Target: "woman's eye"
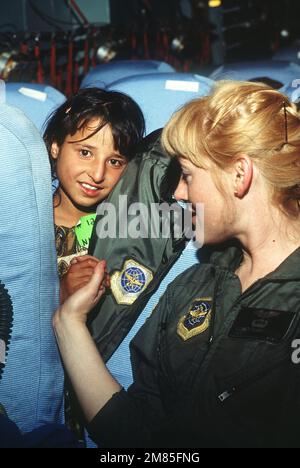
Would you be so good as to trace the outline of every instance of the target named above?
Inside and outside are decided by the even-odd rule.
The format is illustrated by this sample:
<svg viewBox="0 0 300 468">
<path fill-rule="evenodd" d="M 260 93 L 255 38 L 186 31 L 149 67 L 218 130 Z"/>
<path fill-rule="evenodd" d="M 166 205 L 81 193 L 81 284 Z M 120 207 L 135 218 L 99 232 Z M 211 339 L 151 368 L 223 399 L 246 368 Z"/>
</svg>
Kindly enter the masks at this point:
<svg viewBox="0 0 300 468">
<path fill-rule="evenodd" d="M 189 178 L 190 176 L 190 174 L 186 173 L 182 173 L 182 178 L 186 183 Z"/>
<path fill-rule="evenodd" d="M 83 157 L 88 157 L 92 154 L 91 153 L 89 150 L 83 149 L 81 150 L 80 151 L 80 155 Z"/>
</svg>

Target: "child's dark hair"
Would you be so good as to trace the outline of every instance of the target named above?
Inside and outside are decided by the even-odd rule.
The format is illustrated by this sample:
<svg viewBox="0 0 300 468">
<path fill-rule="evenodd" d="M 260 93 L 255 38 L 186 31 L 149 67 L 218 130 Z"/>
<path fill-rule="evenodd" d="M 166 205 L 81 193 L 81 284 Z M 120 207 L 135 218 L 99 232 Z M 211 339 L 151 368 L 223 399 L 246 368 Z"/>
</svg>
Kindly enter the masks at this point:
<svg viewBox="0 0 300 468">
<path fill-rule="evenodd" d="M 68 135 L 74 135 L 77 131 L 86 127 L 91 119 L 98 118 L 100 119 L 99 127 L 89 135 L 91 136 L 95 134 L 108 123 L 112 131 L 115 147 L 124 157 L 129 160 L 134 156 L 135 148 L 142 138 L 145 130 L 145 121 L 141 110 L 134 100 L 122 93 L 95 88 L 86 88 L 81 90 L 70 98 L 56 110 L 52 114 L 48 120 L 44 134 L 44 138 L 50 159 L 52 174 L 55 178 L 55 166 L 56 160 L 51 157 L 51 146 L 55 141 L 60 147 L 64 142 Z"/>
</svg>

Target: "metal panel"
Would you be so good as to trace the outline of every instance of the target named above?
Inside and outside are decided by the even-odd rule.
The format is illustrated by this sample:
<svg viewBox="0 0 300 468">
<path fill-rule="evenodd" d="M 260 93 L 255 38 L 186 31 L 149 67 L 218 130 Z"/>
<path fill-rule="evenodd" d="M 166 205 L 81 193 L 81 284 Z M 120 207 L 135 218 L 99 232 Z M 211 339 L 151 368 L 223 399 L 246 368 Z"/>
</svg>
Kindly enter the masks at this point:
<svg viewBox="0 0 300 468">
<path fill-rule="evenodd" d="M 76 0 L 76 3 L 86 18 L 90 23 L 95 23 L 103 25 L 110 23 L 110 0 Z"/>
<path fill-rule="evenodd" d="M 73 16 L 66 2 L 59 0 L 26 0 L 26 8 L 27 26 L 30 31 L 38 32 L 51 31 L 57 29 L 57 27 L 66 30 L 72 29 L 76 25 L 76 21 Z"/>
<path fill-rule="evenodd" d="M 0 32 L 14 32 L 23 31 L 27 29 L 25 10 L 26 8 L 26 0 L 11 0 L 6 2 L 2 2 L 1 6 L 0 25 Z"/>
<path fill-rule="evenodd" d="M 69 30 L 74 28 L 80 24 L 79 16 L 70 7 L 70 2 L 59 0 L 10 0 L 6 2 L 1 2 L 0 32 L 18 32 L 23 31 L 38 32 L 53 31 L 58 29 Z M 101 25 L 105 25 L 110 23 L 110 0 L 76 0 L 76 4 L 90 23 Z"/>
</svg>

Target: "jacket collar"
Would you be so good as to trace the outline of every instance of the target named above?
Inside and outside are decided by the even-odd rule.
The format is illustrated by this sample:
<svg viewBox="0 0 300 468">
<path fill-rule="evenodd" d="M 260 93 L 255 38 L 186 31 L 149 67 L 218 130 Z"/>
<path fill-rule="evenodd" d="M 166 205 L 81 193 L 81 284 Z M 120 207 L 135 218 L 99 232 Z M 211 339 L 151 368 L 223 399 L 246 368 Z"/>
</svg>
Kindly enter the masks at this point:
<svg viewBox="0 0 300 468">
<path fill-rule="evenodd" d="M 233 272 L 237 269 L 243 259 L 243 255 L 241 247 L 237 241 L 233 241 L 217 248 L 211 256 L 210 263 L 221 269 L 226 269 Z M 272 272 L 265 277 L 266 280 L 275 281 L 282 280 L 280 281 L 300 280 L 300 246 L 290 255 Z"/>
<path fill-rule="evenodd" d="M 229 270 L 233 272 L 236 270 L 241 263 L 243 258 L 243 253 L 240 245 L 237 241 L 233 240 L 217 246 L 213 250 L 213 252 L 210 257 L 210 263 L 217 267 L 217 268 Z"/>
<path fill-rule="evenodd" d="M 269 274 L 268 277 L 273 280 L 300 280 L 300 246 L 280 264 L 279 267 Z"/>
</svg>

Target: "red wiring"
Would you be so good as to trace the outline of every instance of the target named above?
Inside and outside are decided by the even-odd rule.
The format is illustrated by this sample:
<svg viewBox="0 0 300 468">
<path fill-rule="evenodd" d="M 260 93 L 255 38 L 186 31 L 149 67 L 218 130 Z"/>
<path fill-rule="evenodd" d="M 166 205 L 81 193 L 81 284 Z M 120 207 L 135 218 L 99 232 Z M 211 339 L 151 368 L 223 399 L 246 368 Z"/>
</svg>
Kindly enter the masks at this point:
<svg viewBox="0 0 300 468">
<path fill-rule="evenodd" d="M 83 64 L 84 71 L 85 76 L 88 73 L 89 69 L 89 38 L 88 35 L 85 41 L 84 50 L 84 66 Z"/>
<path fill-rule="evenodd" d="M 34 54 L 37 60 L 37 83 L 41 84 L 44 83 L 44 72 L 41 60 L 40 47 L 38 42 L 34 47 Z"/>
<path fill-rule="evenodd" d="M 74 45 L 73 40 L 74 39 L 70 38 L 68 46 L 68 59 L 67 70 L 66 87 L 65 92 L 67 96 L 71 95 L 73 91 L 73 57 Z"/>
<path fill-rule="evenodd" d="M 50 61 L 50 74 L 51 82 L 53 86 L 56 86 L 57 81 L 56 66 L 56 42 L 54 37 L 53 37 L 51 42 Z"/>
<path fill-rule="evenodd" d="M 75 0 L 70 0 L 70 4 L 74 9 L 80 18 L 81 18 L 85 25 L 89 25 L 89 22 L 84 14 L 77 4 Z"/>
<path fill-rule="evenodd" d="M 149 47 L 149 40 L 147 31 L 145 31 L 143 36 L 144 44 L 144 57 L 145 59 L 149 59 L 150 58 Z"/>
</svg>

